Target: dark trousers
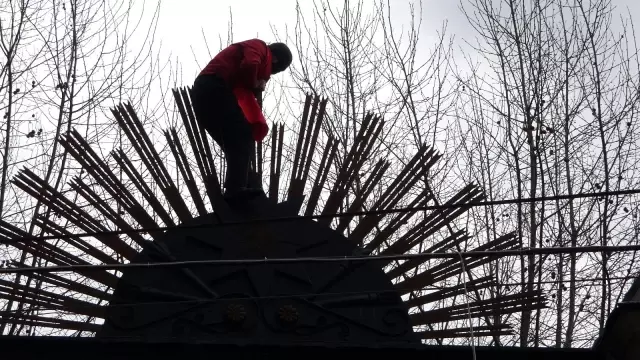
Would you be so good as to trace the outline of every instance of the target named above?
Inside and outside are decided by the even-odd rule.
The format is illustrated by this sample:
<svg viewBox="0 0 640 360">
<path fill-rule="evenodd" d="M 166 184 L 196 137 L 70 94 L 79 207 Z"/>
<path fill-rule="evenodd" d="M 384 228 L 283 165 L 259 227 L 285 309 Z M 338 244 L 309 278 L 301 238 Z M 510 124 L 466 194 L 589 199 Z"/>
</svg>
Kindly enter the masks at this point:
<svg viewBox="0 0 640 360">
<path fill-rule="evenodd" d="M 227 167 L 224 185 L 227 191 L 235 191 L 248 186 L 248 174 L 250 166 L 250 161 L 255 143 L 252 135 L 251 128 L 244 115 L 231 88 L 220 78 L 213 75 L 203 75 L 196 79 L 193 87 L 192 100 L 194 111 L 201 127 L 205 128 L 210 135 L 223 151 L 227 162 Z"/>
</svg>

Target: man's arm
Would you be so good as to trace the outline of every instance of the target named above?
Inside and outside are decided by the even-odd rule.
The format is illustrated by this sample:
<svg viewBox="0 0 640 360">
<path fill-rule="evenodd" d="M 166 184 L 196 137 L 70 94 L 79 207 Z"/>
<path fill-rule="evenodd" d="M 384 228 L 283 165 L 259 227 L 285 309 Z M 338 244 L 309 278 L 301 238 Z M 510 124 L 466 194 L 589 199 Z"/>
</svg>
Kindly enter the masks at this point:
<svg viewBox="0 0 640 360">
<path fill-rule="evenodd" d="M 246 88 L 251 89 L 261 88 L 263 84 L 258 79 L 258 73 L 260 68 L 267 57 L 267 47 L 265 43 L 259 40 L 255 39 L 243 42 L 243 59 L 240 65 L 241 79 L 241 84 L 245 86 Z"/>
</svg>

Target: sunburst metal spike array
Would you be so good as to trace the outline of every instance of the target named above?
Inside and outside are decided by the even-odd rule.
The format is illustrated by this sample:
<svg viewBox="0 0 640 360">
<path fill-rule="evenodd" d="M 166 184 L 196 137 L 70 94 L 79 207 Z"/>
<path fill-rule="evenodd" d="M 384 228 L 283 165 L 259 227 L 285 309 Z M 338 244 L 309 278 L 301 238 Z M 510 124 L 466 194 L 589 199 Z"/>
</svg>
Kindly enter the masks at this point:
<svg viewBox="0 0 640 360">
<path fill-rule="evenodd" d="M 131 105 L 119 105 L 111 112 L 132 146 L 133 152 L 116 149 L 110 154 L 117 164 L 115 168 L 100 157 L 76 130 L 61 136 L 60 143 L 89 176 L 75 176 L 68 184 L 70 191 L 62 194 L 29 169 L 23 170 L 12 180 L 22 191 L 40 200 L 52 216 L 36 215 L 32 222 L 46 235 L 65 236 L 60 240 L 22 241 L 29 233 L 0 219 L 0 241 L 48 265 L 116 264 L 131 261 L 148 242 L 161 236 L 163 231 L 136 232 L 132 230 L 173 226 L 224 207 L 212 146 L 207 135 L 199 126 L 191 107 L 187 88 L 173 91 L 177 108 L 183 122 L 183 129 L 167 128 L 164 135 L 177 169 L 173 177 Z M 338 139 L 322 131 L 328 101 L 307 95 L 298 133 L 291 151 L 284 151 L 285 128 L 282 124 L 274 126 L 268 139 L 258 146 L 252 166 L 259 182 L 266 180 L 269 199 L 277 203 L 282 196 L 300 215 L 333 214 L 339 211 L 372 211 L 368 215 L 356 217 L 322 218 L 318 222 L 344 234 L 348 240 L 358 244 L 364 254 L 404 254 L 420 248 L 422 252 L 517 249 L 518 243 L 513 233 L 469 249 L 470 237 L 464 230 L 452 230 L 451 223 L 470 208 L 466 204 L 483 199 L 483 191 L 474 185 L 465 186 L 444 204 L 460 205 L 422 213 L 403 212 L 383 215 L 374 212 L 399 206 L 420 207 L 434 201 L 434 194 L 420 189 L 420 184 L 441 156 L 424 144 L 390 183 L 381 183 L 390 168 L 389 160 L 371 158 L 385 124 L 383 119 L 372 114 L 366 115 L 350 148 L 341 152 Z M 481 298 L 478 292 L 498 287 L 495 277 L 489 275 L 467 278 L 466 288 L 475 295 L 467 306 L 463 298 L 465 288 L 459 280 L 464 268 L 469 275 L 494 261 L 489 258 L 464 258 L 464 265 L 456 259 L 424 260 L 415 258 L 403 262 L 379 261 L 410 308 L 413 325 L 422 339 L 449 339 L 469 336 L 471 329 L 463 322 L 469 315 L 480 322 L 474 329 L 475 336 L 499 336 L 512 334 L 508 314 L 545 307 L 545 300 L 540 292 L 521 293 L 516 291 Z M 119 275 L 114 271 L 84 269 L 71 273 L 25 273 L 17 282 L 14 276 L 0 275 L 0 299 L 7 307 L 0 315 L 0 322 L 5 324 L 5 333 L 22 334 L 34 328 L 88 333 L 98 330 Z M 70 198 L 73 193 L 91 205 L 82 207 Z M 106 232 L 91 239 L 73 234 Z M 126 236 L 107 234 L 114 229 L 130 231 Z M 283 161 L 291 158 L 286 182 Z M 267 174 L 263 174 L 265 157 L 269 161 Z M 30 264 L 14 262 L 12 267 L 26 267 Z"/>
</svg>

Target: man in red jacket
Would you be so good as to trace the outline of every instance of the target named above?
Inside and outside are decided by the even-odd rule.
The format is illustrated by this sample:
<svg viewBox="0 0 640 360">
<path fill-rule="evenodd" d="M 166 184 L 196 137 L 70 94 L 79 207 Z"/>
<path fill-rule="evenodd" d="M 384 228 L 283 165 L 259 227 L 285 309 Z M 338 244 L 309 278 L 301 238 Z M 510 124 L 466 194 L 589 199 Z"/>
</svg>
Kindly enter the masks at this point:
<svg viewBox="0 0 640 360">
<path fill-rule="evenodd" d="M 262 141 L 269 130 L 255 95 L 264 90 L 271 75 L 281 72 L 288 68 L 292 61 L 292 53 L 284 43 L 267 44 L 258 38 L 230 45 L 214 57 L 196 78 L 192 91 L 192 104 L 198 121 L 207 131 L 224 152 L 227 165 L 225 184 L 225 197 L 256 194 L 262 191 L 261 189 L 252 189 L 248 187 L 248 174 L 251 158 L 256 141 Z"/>
</svg>

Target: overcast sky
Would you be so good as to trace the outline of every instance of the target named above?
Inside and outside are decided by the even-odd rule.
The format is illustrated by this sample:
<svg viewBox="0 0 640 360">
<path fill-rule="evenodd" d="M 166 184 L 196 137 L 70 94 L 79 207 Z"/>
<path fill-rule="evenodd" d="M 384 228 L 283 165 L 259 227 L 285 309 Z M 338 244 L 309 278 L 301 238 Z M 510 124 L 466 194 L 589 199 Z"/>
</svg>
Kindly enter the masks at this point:
<svg viewBox="0 0 640 360">
<path fill-rule="evenodd" d="M 203 38 L 204 33 L 210 42 L 211 51 L 215 52 L 219 46 L 219 36 L 226 42 L 227 25 L 232 12 L 234 40 L 239 41 L 256 37 L 260 37 L 268 42 L 273 41 L 271 25 L 283 30 L 285 23 L 291 27 L 295 24 L 296 0 L 179 0 L 161 0 L 161 12 L 157 38 L 162 40 L 164 52 L 171 52 L 173 59 L 179 58 L 182 64 L 186 83 L 191 82 L 187 78 L 196 72 L 207 61 L 208 55 Z M 442 26 L 443 21 L 448 21 L 448 33 L 455 36 L 456 45 L 463 45 L 465 40 L 474 42 L 475 34 L 460 9 L 461 4 L 460 0 L 423 0 L 422 4 L 423 25 L 421 31 L 422 38 L 434 36 L 436 30 Z M 395 24 L 402 24 L 409 21 L 408 3 L 418 1 L 402 0 L 392 0 L 392 18 Z M 640 19 L 640 0 L 612 0 L 618 11 L 625 12 L 627 8 L 636 19 Z M 305 0 L 300 2 L 303 9 L 312 7 L 313 0 Z M 373 7 L 377 0 L 364 0 L 365 6 Z M 339 0 L 331 0 L 331 4 L 339 8 L 343 2 Z M 196 65 L 193 54 L 201 64 Z"/>
<path fill-rule="evenodd" d="M 292 28 L 296 21 L 296 0 L 219 0 L 213 1 L 195 0 L 161 1 L 161 12 L 158 36 L 163 42 L 163 48 L 170 51 L 175 56 L 179 56 L 186 66 L 185 74 L 191 70 L 194 51 L 199 61 L 205 61 L 207 52 L 204 45 L 203 32 L 208 38 L 213 52 L 219 47 L 218 35 L 226 41 L 227 26 L 232 12 L 234 40 L 239 41 L 256 37 L 260 37 L 268 42 L 273 40 L 271 25 L 281 30 L 287 25 Z M 423 21 L 422 36 L 432 36 L 445 19 L 452 19 L 462 31 L 462 15 L 459 10 L 458 1 L 439 1 L 437 11 L 433 11 L 433 4 L 438 2 L 428 0 L 423 2 Z M 412 1 L 406 0 L 392 0 L 392 14 L 394 23 L 401 24 L 409 21 L 408 4 Z M 300 1 L 302 10 L 311 10 L 313 0 Z M 372 8 L 377 0 L 365 0 L 364 4 Z M 329 2 L 338 8 L 343 2 L 338 0 Z"/>
</svg>

